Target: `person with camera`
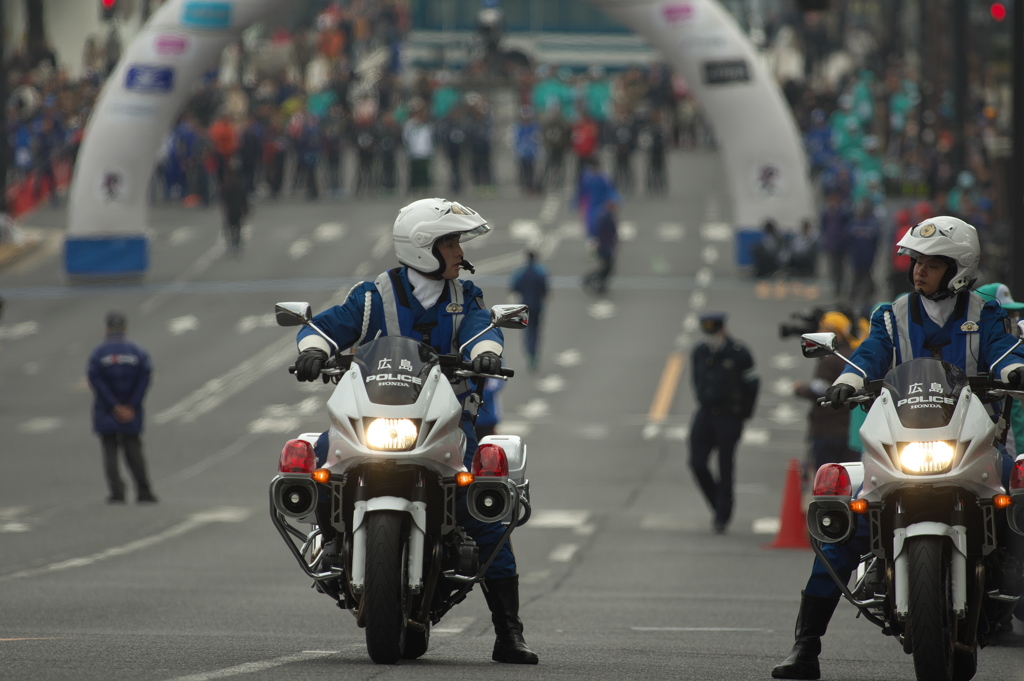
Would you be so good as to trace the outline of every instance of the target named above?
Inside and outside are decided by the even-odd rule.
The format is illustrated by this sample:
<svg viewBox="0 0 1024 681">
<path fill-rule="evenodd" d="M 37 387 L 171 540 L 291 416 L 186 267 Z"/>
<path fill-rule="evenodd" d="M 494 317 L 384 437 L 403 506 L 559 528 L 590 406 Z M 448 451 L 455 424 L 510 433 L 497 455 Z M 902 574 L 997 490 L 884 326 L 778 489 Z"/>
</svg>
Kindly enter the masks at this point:
<svg viewBox="0 0 1024 681">
<path fill-rule="evenodd" d="M 812 401 L 812 405 L 808 415 L 808 436 L 810 443 L 807 474 L 812 480 L 815 473 L 823 464 L 857 460 L 859 455 L 850 449 L 848 442 L 850 415 L 849 410 L 829 410 L 818 407 L 815 403 L 826 391 L 845 369 L 847 365 L 837 355 L 829 355 L 818 360 L 812 380 L 794 382 L 793 391 L 796 396 Z M 821 315 L 816 327 L 817 332 L 831 332 L 837 335 L 836 351 L 845 356 L 850 356 L 852 325 L 849 317 L 838 311 L 830 310 Z"/>
</svg>

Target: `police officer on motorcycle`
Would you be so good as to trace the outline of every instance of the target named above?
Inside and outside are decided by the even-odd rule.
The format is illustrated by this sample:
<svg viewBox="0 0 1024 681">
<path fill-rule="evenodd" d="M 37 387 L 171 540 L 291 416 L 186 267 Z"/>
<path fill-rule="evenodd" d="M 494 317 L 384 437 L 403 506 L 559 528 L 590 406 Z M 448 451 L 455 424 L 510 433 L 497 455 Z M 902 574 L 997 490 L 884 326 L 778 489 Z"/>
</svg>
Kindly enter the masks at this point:
<svg viewBox="0 0 1024 681">
<path fill-rule="evenodd" d="M 313 318 L 314 324 L 343 348 L 361 345 L 381 335 L 398 335 L 421 340 L 441 354 L 456 353 L 460 346 L 490 325 L 490 312 L 484 305 L 482 291 L 471 282 L 458 279 L 460 269 L 474 270 L 464 257 L 460 243 L 491 231 L 484 217 L 461 204 L 437 197 L 415 201 L 401 209 L 393 226 L 394 250 L 401 265 L 353 288 L 344 303 L 325 310 Z M 537 664 L 539 658 L 525 643 L 519 611 L 518 571 L 510 544 L 505 542 L 484 576 L 483 589 L 497 635 L 492 660 L 516 664 Z M 326 341 L 306 326 L 298 334 L 298 354 L 295 373 L 299 381 L 316 381 L 332 350 Z M 504 340 L 499 329 L 491 329 L 467 348 L 474 373 L 499 374 Z M 477 542 L 481 555 L 489 555 L 501 539 L 505 528 L 499 523 L 482 523 L 470 517 L 463 498 L 457 507 L 458 522 Z M 465 466 L 470 469 L 477 441 L 469 411 L 464 411 L 461 426 L 466 436 Z M 325 542 L 330 541 L 327 504 L 320 503 L 316 514 L 324 531 Z M 326 462 L 328 439 L 325 432 L 315 446 L 318 466 Z M 459 399 L 465 400 L 472 390 L 457 389 Z"/>
<path fill-rule="evenodd" d="M 914 292 L 899 296 L 892 304 L 880 305 L 872 315 L 870 335 L 851 356 L 851 361 L 865 371 L 870 381 L 882 378 L 892 366 L 920 357 L 935 357 L 964 369 L 971 376 L 988 371 L 1017 390 L 1024 384 L 1024 350 L 1018 348 L 994 367 L 990 365 L 1015 344 L 1006 313 L 997 303 L 970 291 L 977 277 L 980 245 L 975 227 L 955 217 L 937 216 L 918 223 L 897 243 L 898 254 L 911 256 L 909 275 Z M 811 575 L 803 592 L 795 630 L 796 642 L 788 657 L 771 671 L 774 679 L 819 679 L 820 640 L 840 599 L 840 590 L 816 556 Z M 845 544 L 824 544 L 821 549 L 841 579 L 848 580 L 861 555 L 868 552 L 868 523 L 860 522 L 855 536 Z M 853 394 L 865 385 L 865 380 L 851 368 L 840 375 L 824 394 L 834 409 L 842 409 Z"/>
</svg>

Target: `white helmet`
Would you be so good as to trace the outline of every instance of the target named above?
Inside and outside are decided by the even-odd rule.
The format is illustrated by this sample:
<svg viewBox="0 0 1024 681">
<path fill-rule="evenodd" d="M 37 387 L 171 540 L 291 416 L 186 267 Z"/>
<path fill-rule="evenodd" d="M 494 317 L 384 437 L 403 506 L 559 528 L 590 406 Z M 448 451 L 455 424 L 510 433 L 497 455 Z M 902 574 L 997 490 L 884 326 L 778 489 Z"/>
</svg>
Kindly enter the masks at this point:
<svg viewBox="0 0 1024 681">
<path fill-rule="evenodd" d="M 458 203 L 441 198 L 431 198 L 414 201 L 400 210 L 393 228 L 393 235 L 395 252 L 400 262 L 427 275 L 436 275 L 444 271 L 445 263 L 434 247 L 436 241 L 446 235 L 461 234 L 461 240 L 465 241 L 491 231 L 485 219 L 473 210 Z"/>
<path fill-rule="evenodd" d="M 915 260 L 922 256 L 937 256 L 946 259 L 950 265 L 937 292 L 929 297 L 936 300 L 952 296 L 970 288 L 976 280 L 980 254 L 980 244 L 976 229 L 971 225 L 957 218 L 949 216 L 938 216 L 920 222 L 905 234 L 897 244 L 897 255 L 907 255 Z M 913 266 L 908 273 L 913 283 Z"/>
</svg>

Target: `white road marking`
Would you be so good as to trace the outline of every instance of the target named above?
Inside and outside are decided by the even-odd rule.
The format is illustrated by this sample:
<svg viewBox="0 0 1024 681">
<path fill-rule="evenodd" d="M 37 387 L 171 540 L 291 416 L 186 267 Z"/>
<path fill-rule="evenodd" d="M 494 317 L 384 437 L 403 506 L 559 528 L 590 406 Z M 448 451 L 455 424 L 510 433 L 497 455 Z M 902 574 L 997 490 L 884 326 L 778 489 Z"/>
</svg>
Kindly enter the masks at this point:
<svg viewBox="0 0 1024 681">
<path fill-rule="evenodd" d="M 528 524 L 529 527 L 538 528 L 570 529 L 586 525 L 592 513 L 588 510 L 569 510 L 543 509 L 534 512 Z"/>
<path fill-rule="evenodd" d="M 646 423 L 642 431 L 642 439 L 647 440 L 655 439 L 661 432 L 661 426 L 657 423 Z"/>
<path fill-rule="evenodd" d="M 545 400 L 541 398 L 534 398 L 529 401 L 520 408 L 520 413 L 525 419 L 533 420 L 548 415 L 550 408 L 549 403 Z"/>
<path fill-rule="evenodd" d="M 545 198 L 542 207 L 540 215 L 541 220 L 550 223 L 557 215 L 559 211 L 562 197 L 559 193 L 549 193 Z"/>
<path fill-rule="evenodd" d="M 19 425 L 19 431 L 25 433 L 40 434 L 56 430 L 63 425 L 63 419 L 55 417 L 39 417 L 27 421 Z"/>
<path fill-rule="evenodd" d="M 793 423 L 801 418 L 802 414 L 796 410 L 793 406 L 788 403 L 784 402 L 778 405 L 772 412 L 769 418 L 773 421 L 782 425 L 787 425 Z"/>
<path fill-rule="evenodd" d="M 566 563 L 570 562 L 579 548 L 578 544 L 567 543 L 565 544 L 561 544 L 551 551 L 548 557 L 550 561 Z"/>
<path fill-rule="evenodd" d="M 696 282 L 698 286 L 706 288 L 713 282 L 713 271 L 709 268 L 703 268 L 696 274 Z"/>
<path fill-rule="evenodd" d="M 275 404 L 265 407 L 261 417 L 250 422 L 248 430 L 251 433 L 289 433 L 298 429 L 302 422 L 302 417 L 309 416 L 317 412 L 321 405 L 321 401 L 318 397 L 312 396 L 294 405 Z"/>
<path fill-rule="evenodd" d="M 346 229 L 344 223 L 334 222 L 327 222 L 319 225 L 314 231 L 313 237 L 315 241 L 324 242 L 335 241 L 340 239 L 344 236 Z"/>
<path fill-rule="evenodd" d="M 701 256 L 703 262 L 708 265 L 716 263 L 719 258 L 719 250 L 713 246 L 709 245 L 702 249 Z"/>
<path fill-rule="evenodd" d="M 195 227 L 189 226 L 184 226 L 176 229 L 171 232 L 168 238 L 168 242 L 173 246 L 178 246 L 188 242 L 195 238 L 197 235 L 197 231 Z"/>
<path fill-rule="evenodd" d="M 313 246 L 311 241 L 307 239 L 298 239 L 289 246 L 288 251 L 288 255 L 292 260 L 296 260 L 300 259 L 306 255 L 311 251 Z"/>
<path fill-rule="evenodd" d="M 676 426 L 666 427 L 664 433 L 664 439 L 672 441 L 683 441 L 687 440 L 689 431 L 689 425 L 678 425 Z"/>
<path fill-rule="evenodd" d="M 193 331 L 199 329 L 199 320 L 193 315 L 185 315 L 183 316 L 171 319 L 168 323 L 168 330 L 174 335 L 181 335 L 189 331 Z"/>
<path fill-rule="evenodd" d="M 600 320 L 609 319 L 615 315 L 616 311 L 614 303 L 607 301 L 599 301 L 588 306 L 588 313 L 592 318 Z"/>
<path fill-rule="evenodd" d="M 682 326 L 685 331 L 692 333 L 697 331 L 699 327 L 699 323 L 698 314 L 690 313 L 683 319 Z"/>
<path fill-rule="evenodd" d="M 193 514 L 186 520 L 165 530 L 116 547 L 110 548 L 88 556 L 84 556 L 0 576 L 0 582 L 23 577 L 42 575 L 68 569 L 87 566 L 111 558 L 125 555 L 146 549 L 210 523 L 221 522 L 241 522 L 247 519 L 251 513 L 250 509 L 234 507 L 221 507 Z"/>
<path fill-rule="evenodd" d="M 28 509 L 25 507 L 8 507 L 4 508 L 0 508 L 0 533 L 17 533 L 29 531 L 30 528 L 28 524 L 19 519 L 19 516 L 25 513 Z"/>
<path fill-rule="evenodd" d="M 794 394 L 793 385 L 793 380 L 789 378 L 783 377 L 773 381 L 772 388 L 773 392 L 777 395 L 785 397 L 791 396 Z"/>
<path fill-rule="evenodd" d="M 537 240 L 542 236 L 542 232 L 536 220 L 517 219 L 512 221 L 509 226 L 509 232 L 512 239 L 528 242 L 533 242 Z"/>
<path fill-rule="evenodd" d="M 258 328 L 262 328 L 277 327 L 276 314 L 265 314 L 263 315 L 254 315 L 243 317 L 236 326 L 237 333 L 247 333 Z"/>
<path fill-rule="evenodd" d="M 504 435 L 518 435 L 522 437 L 528 436 L 532 430 L 532 426 L 526 422 L 502 421 L 496 428 L 496 433 Z"/>
<path fill-rule="evenodd" d="M 662 223 L 658 229 L 658 235 L 661 240 L 666 241 L 679 241 L 683 239 L 685 235 L 685 229 L 683 225 L 676 223 Z"/>
<path fill-rule="evenodd" d="M 231 397 L 245 390 L 252 384 L 270 372 L 278 370 L 285 366 L 295 355 L 295 338 L 285 337 L 258 352 L 221 376 L 210 380 L 200 388 L 171 407 L 155 415 L 153 420 L 157 424 L 164 424 L 176 419 L 186 423 L 212 410 Z"/>
<path fill-rule="evenodd" d="M 568 349 L 556 355 L 555 362 L 559 365 L 565 367 L 571 367 L 579 365 L 582 361 L 582 354 L 579 350 L 573 349 Z"/>
<path fill-rule="evenodd" d="M 733 236 L 733 229 L 729 224 L 720 222 L 708 222 L 701 226 L 701 236 L 706 241 L 728 242 Z"/>
<path fill-rule="evenodd" d="M 39 324 L 34 321 L 27 321 L 16 324 L 5 326 L 0 326 L 0 340 L 15 340 L 38 333 L 39 329 Z"/>
<path fill-rule="evenodd" d="M 619 241 L 631 241 L 635 240 L 638 232 L 636 225 L 630 221 L 622 221 L 618 228 Z"/>
<path fill-rule="evenodd" d="M 727 632 L 750 633 L 772 633 L 774 630 L 762 628 L 743 628 L 721 627 L 637 627 L 635 626 L 630 629 L 639 632 Z"/>
<path fill-rule="evenodd" d="M 797 364 L 797 359 L 794 355 L 786 353 L 782 353 L 774 355 L 771 361 L 774 368 L 781 370 L 786 370 L 794 368 Z"/>
<path fill-rule="evenodd" d="M 440 626 L 432 627 L 430 631 L 431 635 L 441 634 L 442 635 L 462 633 L 465 629 L 472 625 L 476 618 L 472 617 L 448 617 L 442 621 Z"/>
<path fill-rule="evenodd" d="M 559 375 L 553 374 L 536 381 L 536 387 L 540 392 L 547 393 L 552 393 L 559 392 L 565 389 L 566 385 L 565 380 Z"/>
<path fill-rule="evenodd" d="M 777 517 L 767 517 L 756 519 L 755 520 L 752 525 L 752 531 L 756 534 L 763 534 L 772 535 L 777 534 L 780 526 L 780 519 Z"/>
<path fill-rule="evenodd" d="M 741 444 L 760 446 L 766 445 L 770 439 L 770 433 L 767 429 L 755 428 L 745 428 L 740 439 Z"/>
<path fill-rule="evenodd" d="M 702 291 L 697 290 L 692 293 L 690 299 L 690 308 L 697 310 L 702 310 L 706 306 L 707 300 L 707 295 Z"/>
<path fill-rule="evenodd" d="M 202 672 L 186 676 L 176 677 L 169 681 L 210 681 L 239 675 L 256 673 L 293 663 L 324 656 L 337 654 L 337 651 L 303 651 L 303 652 L 263 661 L 244 663 L 236 666 L 208 672 Z"/>
</svg>

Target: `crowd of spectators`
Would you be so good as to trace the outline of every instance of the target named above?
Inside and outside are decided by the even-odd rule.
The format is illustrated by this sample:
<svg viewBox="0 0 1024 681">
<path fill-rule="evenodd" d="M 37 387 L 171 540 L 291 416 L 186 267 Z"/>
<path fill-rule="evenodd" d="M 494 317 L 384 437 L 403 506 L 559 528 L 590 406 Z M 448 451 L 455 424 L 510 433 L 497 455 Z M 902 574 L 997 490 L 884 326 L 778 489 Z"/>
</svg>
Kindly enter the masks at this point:
<svg viewBox="0 0 1024 681">
<path fill-rule="evenodd" d="M 790 225 L 771 260 L 756 268 L 759 276 L 785 275 L 814 276 L 817 272 L 792 265 L 793 241 L 806 251 L 806 235 L 810 229 L 834 297 L 861 309 L 910 289 L 906 274 L 909 259 L 896 257 L 894 245 L 911 226 L 930 216 L 945 214 L 962 218 L 984 234 L 997 228 L 997 182 L 991 150 L 995 139 L 1008 136 L 1008 116 L 990 64 L 971 62 L 962 162 L 958 163 L 954 140 L 955 113 L 949 84 L 920 89 L 921 76 L 897 53 L 885 53 L 873 42 L 868 27 L 848 26 L 843 43 L 814 42 L 815 50 L 785 52 L 795 31 L 810 35 L 805 24 L 819 19 L 794 16 L 792 27 L 776 32 L 777 46 L 768 50 L 777 65 L 795 61 L 797 67 L 776 71 L 802 132 L 809 165 L 821 207 L 817 227 Z M 836 71 L 837 62 L 848 66 Z"/>
<path fill-rule="evenodd" d="M 221 63 L 206 74 L 160 149 L 152 183 L 151 200 L 205 206 L 216 202 L 225 167 L 235 158 L 246 191 L 258 198 L 304 197 L 310 200 L 396 194 L 424 195 L 431 191 L 462 192 L 468 185 L 482 195 L 497 192 L 498 177 L 517 178 L 520 190 L 527 196 L 576 176 L 584 160 L 604 154 L 610 159 L 610 171 L 624 193 L 645 189 L 651 195 L 667 191 L 665 147 L 713 147 L 712 133 L 682 80 L 661 64 L 608 74 L 598 66 L 583 72 L 547 65 L 517 68 L 502 79 L 503 92 L 513 91 L 509 111 L 495 111 L 496 85 L 485 65 L 471 63 L 460 69 L 402 70 L 398 50 L 408 28 L 408 18 L 394 0 L 367 0 L 328 7 L 309 28 L 273 31 L 257 44 L 241 42 L 227 49 Z M 67 181 L 84 125 L 102 85 L 122 52 L 115 28 L 103 38 L 93 37 L 85 48 L 83 77 L 72 82 L 54 57 L 50 63 L 29 67 L 13 58 L 7 70 L 11 93 L 7 120 L 13 160 L 9 185 L 18 196 L 39 200 Z M 513 167 L 495 169 L 497 144 L 511 151 Z"/>
</svg>

